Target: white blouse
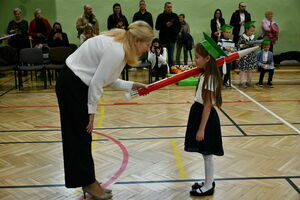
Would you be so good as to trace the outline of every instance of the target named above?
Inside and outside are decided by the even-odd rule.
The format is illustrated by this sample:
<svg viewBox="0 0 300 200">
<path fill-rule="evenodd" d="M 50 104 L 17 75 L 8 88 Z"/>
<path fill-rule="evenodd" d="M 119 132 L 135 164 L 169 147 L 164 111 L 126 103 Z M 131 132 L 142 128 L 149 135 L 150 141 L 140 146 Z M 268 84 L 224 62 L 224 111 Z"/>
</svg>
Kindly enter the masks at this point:
<svg viewBox="0 0 300 200">
<path fill-rule="evenodd" d="M 202 75 L 198 78 L 200 79 L 199 81 L 198 88 L 196 92 L 194 100 L 199 103 L 203 104 L 202 94 L 202 90 L 204 79 L 204 75 Z M 204 88 L 211 91 L 215 91 L 216 87 L 212 81 L 211 76 L 208 81 L 208 84 L 206 88 Z M 215 100 L 216 99 L 212 98 L 212 104 L 215 104 Z"/>
<path fill-rule="evenodd" d="M 94 37 L 87 40 L 72 54 L 67 58 L 66 63 L 69 68 L 89 87 L 88 92 L 88 113 L 92 114 L 96 112 L 98 102 L 103 92 L 103 87 L 108 86 L 124 90 L 130 91 L 133 85 L 133 82 L 119 79 L 119 77 L 125 65 L 125 61 L 124 59 L 125 53 L 123 48 L 123 44 L 115 41 L 113 37 L 100 35 Z"/>
</svg>

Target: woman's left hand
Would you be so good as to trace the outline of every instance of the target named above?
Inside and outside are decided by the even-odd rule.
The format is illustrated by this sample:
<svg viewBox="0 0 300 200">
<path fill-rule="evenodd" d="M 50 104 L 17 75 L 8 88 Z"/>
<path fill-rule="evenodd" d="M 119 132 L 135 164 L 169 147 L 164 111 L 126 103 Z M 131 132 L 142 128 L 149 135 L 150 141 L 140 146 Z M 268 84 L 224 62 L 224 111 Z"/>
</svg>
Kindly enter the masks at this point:
<svg viewBox="0 0 300 200">
<path fill-rule="evenodd" d="M 89 114 L 89 122 L 86 128 L 87 132 L 90 133 L 93 131 L 94 116 L 96 114 Z"/>
<path fill-rule="evenodd" d="M 140 88 L 147 88 L 147 85 L 146 85 L 142 83 L 134 82 L 132 88 L 132 90 L 136 90 Z"/>
</svg>

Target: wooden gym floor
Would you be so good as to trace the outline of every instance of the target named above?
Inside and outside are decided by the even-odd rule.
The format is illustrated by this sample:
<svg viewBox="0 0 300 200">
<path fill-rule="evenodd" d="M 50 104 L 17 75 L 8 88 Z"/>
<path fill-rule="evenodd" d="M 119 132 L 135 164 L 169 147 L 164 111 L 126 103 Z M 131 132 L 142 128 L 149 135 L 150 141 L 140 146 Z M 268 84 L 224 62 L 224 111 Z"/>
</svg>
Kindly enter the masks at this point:
<svg viewBox="0 0 300 200">
<path fill-rule="evenodd" d="M 114 200 L 187 200 L 191 199 L 222 200 L 300 200 L 300 139 L 299 135 L 300 123 L 300 73 L 274 73 L 274 88 L 263 87 L 223 89 L 223 108 L 218 111 L 221 121 L 225 155 L 221 157 L 214 157 L 216 189 L 213 197 L 193 198 L 188 195 L 191 184 L 204 179 L 204 169 L 202 156 L 196 153 L 183 152 L 185 129 L 188 114 L 193 98 L 195 87 L 172 85 L 152 93 L 144 97 L 138 97 L 128 101 L 123 98 L 124 92 L 106 88 L 103 97 L 99 103 L 94 135 L 93 150 L 97 179 L 113 190 Z M 24 89 L 20 91 L 13 88 L 14 81 L 11 73 L 7 73 L 0 81 L 0 200 L 26 199 L 45 200 L 83 199 L 80 189 L 65 189 L 64 180 L 60 126 L 57 103 L 53 85 L 44 91 L 42 81 L 31 81 L 25 78 Z M 130 72 L 130 80 L 147 81 L 147 72 L 142 70 Z M 236 86 L 240 77 L 233 73 L 233 82 Z M 257 72 L 254 76 L 254 83 L 258 77 Z"/>
</svg>

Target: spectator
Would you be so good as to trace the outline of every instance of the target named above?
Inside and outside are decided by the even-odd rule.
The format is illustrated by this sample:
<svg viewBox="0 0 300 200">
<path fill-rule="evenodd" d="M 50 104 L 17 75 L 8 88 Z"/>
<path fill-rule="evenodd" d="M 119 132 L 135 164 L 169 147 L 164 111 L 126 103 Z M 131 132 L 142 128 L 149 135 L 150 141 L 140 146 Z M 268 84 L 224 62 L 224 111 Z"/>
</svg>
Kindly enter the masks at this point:
<svg viewBox="0 0 300 200">
<path fill-rule="evenodd" d="M 7 29 L 7 33 L 10 34 L 17 34 L 14 36 L 9 38 L 8 43 L 11 46 L 19 50 L 23 48 L 27 48 L 30 47 L 29 41 L 28 28 L 28 22 L 22 18 L 22 13 L 21 9 L 17 8 L 16 7 L 13 11 L 13 12 L 15 19 L 9 22 Z"/>
<path fill-rule="evenodd" d="M 32 38 L 32 45 L 35 46 L 40 46 L 38 45 L 43 44 L 47 43 L 48 37 L 51 31 L 51 27 L 47 19 L 42 17 L 42 13 L 41 9 L 37 8 L 34 12 L 34 17 L 35 17 L 30 23 L 29 30 L 29 34 Z"/>
<path fill-rule="evenodd" d="M 225 21 L 223 17 L 222 16 L 222 11 L 220 9 L 216 9 L 214 13 L 214 17 L 215 18 L 211 19 L 210 25 L 211 31 L 211 38 L 217 43 L 221 38 L 221 29 L 220 31 L 221 27 L 225 24 Z"/>
<path fill-rule="evenodd" d="M 271 88 L 273 88 L 273 86 L 272 82 L 275 66 L 274 68 L 273 54 L 269 50 L 271 42 L 271 39 L 267 39 L 269 38 L 263 40 L 262 45 L 263 50 L 257 53 L 257 64 L 260 70 L 260 76 L 258 86 L 261 87 L 263 86 L 263 81 L 264 75 L 267 71 L 269 73 L 267 85 Z"/>
<path fill-rule="evenodd" d="M 186 33 L 190 33 L 190 29 L 189 25 L 185 20 L 185 16 L 184 14 L 180 14 L 179 17 L 179 21 L 181 25 L 181 29 L 178 35 L 178 37 L 176 45 L 176 62 L 179 66 L 180 64 L 180 57 L 182 49 L 183 47 L 184 57 L 184 64 L 187 65 L 188 57 L 188 51 L 185 43 L 184 42 L 185 35 Z"/>
<path fill-rule="evenodd" d="M 245 87 L 253 87 L 252 82 L 252 70 L 255 70 L 257 65 L 256 64 L 257 61 L 255 52 L 252 52 L 240 58 L 240 59 L 238 63 L 238 67 L 240 70 L 240 86 Z M 245 32 L 240 38 L 238 42 L 238 48 L 242 50 L 253 46 L 255 46 L 258 44 L 250 44 L 252 43 L 250 42 L 255 40 L 255 34 L 254 36 L 255 30 L 254 21 L 251 21 L 244 24 L 245 28 Z M 247 76 L 247 81 L 244 81 L 244 76 L 246 72 Z"/>
<path fill-rule="evenodd" d="M 146 4 L 144 0 L 140 0 L 139 5 L 139 9 L 140 7 L 139 11 L 134 14 L 133 18 L 133 22 L 140 20 L 147 22 L 153 29 L 153 21 L 152 14 L 146 10 Z"/>
<path fill-rule="evenodd" d="M 53 29 L 49 37 L 48 43 L 49 47 L 58 47 L 62 46 L 66 47 L 69 46 L 69 42 L 67 34 L 62 31 L 62 28 L 60 23 L 56 22 L 53 25 Z"/>
<path fill-rule="evenodd" d="M 99 33 L 99 25 L 98 21 L 96 17 L 93 13 L 92 7 L 89 5 L 85 5 L 84 8 L 84 14 L 78 18 L 76 24 L 76 28 L 78 32 L 77 37 L 79 38 L 82 33 L 84 32 L 84 28 L 85 28 L 87 24 L 91 24 L 93 26 L 94 34 L 98 35 Z"/>
<path fill-rule="evenodd" d="M 243 25 L 248 22 L 251 21 L 251 15 L 246 10 L 246 5 L 244 2 L 240 2 L 242 3 L 239 3 L 239 10 L 237 10 L 232 14 L 230 22 L 230 25 L 233 26 L 233 35 L 234 35 L 233 40 L 236 44 L 238 41 L 240 36 L 244 33 L 245 29 Z"/>
<path fill-rule="evenodd" d="M 161 42 L 160 41 L 158 38 L 155 38 L 152 42 L 152 44 L 149 52 L 148 53 L 148 60 L 151 64 L 152 72 L 152 76 L 156 77 L 155 78 L 155 82 L 159 80 L 159 77 L 165 78 L 168 71 L 167 56 L 167 50 L 166 48 L 161 46 Z"/>
<path fill-rule="evenodd" d="M 107 26 L 108 30 L 115 28 L 126 29 L 128 28 L 128 22 L 126 17 L 122 14 L 121 5 L 119 3 L 115 3 L 113 6 L 113 14 L 111 14 L 108 18 L 107 22 Z"/>
<path fill-rule="evenodd" d="M 263 38 L 267 38 L 271 39 L 270 47 L 269 49 L 272 53 L 273 51 L 273 46 L 276 42 L 278 39 L 279 29 L 278 25 L 274 19 L 273 21 L 273 12 L 271 11 L 266 11 L 265 15 L 266 17 L 262 22 L 262 36 Z"/>
<path fill-rule="evenodd" d="M 231 32 L 232 26 L 230 25 L 226 24 L 221 27 L 222 35 L 221 41 L 220 39 L 218 43 L 218 44 L 224 52 L 227 56 L 228 55 L 237 51 L 235 44 L 231 39 L 232 31 Z M 230 76 L 232 63 L 224 63 L 224 65 L 222 67 L 221 73 L 223 80 L 223 86 L 226 87 L 231 88 L 231 78 Z"/>
<path fill-rule="evenodd" d="M 89 24 L 87 24 L 87 25 L 84 30 L 84 31 L 80 36 L 80 45 L 85 41 L 88 39 L 93 37 L 97 35 L 94 34 L 93 26 Z"/>
<path fill-rule="evenodd" d="M 158 15 L 156 22 L 155 28 L 159 31 L 159 38 L 162 43 L 162 45 L 166 47 L 168 52 L 168 62 L 169 66 L 173 66 L 174 64 L 173 56 L 174 52 L 174 49 L 177 37 L 180 31 L 181 27 L 177 14 L 172 12 L 172 3 L 170 2 L 166 2 L 164 6 L 164 12 Z"/>
</svg>

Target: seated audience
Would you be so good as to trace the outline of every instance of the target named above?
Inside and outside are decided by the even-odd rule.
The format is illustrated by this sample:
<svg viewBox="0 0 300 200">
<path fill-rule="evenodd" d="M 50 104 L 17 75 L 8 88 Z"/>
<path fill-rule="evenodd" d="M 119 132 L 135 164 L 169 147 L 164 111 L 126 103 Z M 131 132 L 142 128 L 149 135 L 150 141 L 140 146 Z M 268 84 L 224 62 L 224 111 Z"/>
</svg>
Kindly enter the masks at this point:
<svg viewBox="0 0 300 200">
<path fill-rule="evenodd" d="M 69 46 L 69 42 L 67 34 L 62 31 L 62 28 L 60 23 L 56 22 L 53 24 L 53 28 L 52 31 L 49 36 L 48 43 L 49 47 L 61 47 L 61 46 L 65 47 Z"/>
<path fill-rule="evenodd" d="M 51 33 L 51 27 L 47 19 L 42 17 L 42 10 L 37 8 L 34 12 L 34 19 L 30 22 L 29 29 L 29 34 L 32 38 L 32 44 L 34 47 L 36 46 L 40 47 L 42 43 L 43 44 L 47 43 L 48 38 L 50 33 Z"/>
</svg>

